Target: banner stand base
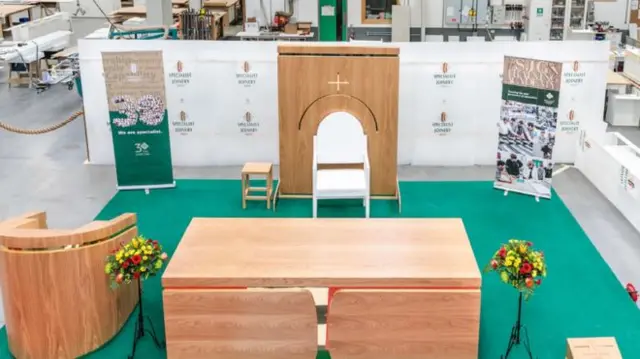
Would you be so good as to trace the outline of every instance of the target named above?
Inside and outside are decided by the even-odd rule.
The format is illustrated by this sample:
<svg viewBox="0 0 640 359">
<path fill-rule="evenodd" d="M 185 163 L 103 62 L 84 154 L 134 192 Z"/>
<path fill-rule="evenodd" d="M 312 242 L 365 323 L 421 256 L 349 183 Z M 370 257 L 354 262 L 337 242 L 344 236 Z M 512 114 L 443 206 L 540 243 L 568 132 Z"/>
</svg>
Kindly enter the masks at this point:
<svg viewBox="0 0 640 359">
<path fill-rule="evenodd" d="M 540 197 L 536 195 L 534 197 L 536 202 L 540 203 L 538 202 L 540 202 Z M 504 196 L 506 197 L 509 193 L 511 191 L 507 190 L 504 190 Z"/>
<path fill-rule="evenodd" d="M 144 190 L 146 195 L 148 195 L 149 194 L 151 189 L 164 189 L 175 188 L 176 186 L 176 182 L 174 181 L 175 182 L 168 184 L 154 185 L 150 185 L 128 186 L 117 186 L 118 191 L 119 190 Z"/>
</svg>

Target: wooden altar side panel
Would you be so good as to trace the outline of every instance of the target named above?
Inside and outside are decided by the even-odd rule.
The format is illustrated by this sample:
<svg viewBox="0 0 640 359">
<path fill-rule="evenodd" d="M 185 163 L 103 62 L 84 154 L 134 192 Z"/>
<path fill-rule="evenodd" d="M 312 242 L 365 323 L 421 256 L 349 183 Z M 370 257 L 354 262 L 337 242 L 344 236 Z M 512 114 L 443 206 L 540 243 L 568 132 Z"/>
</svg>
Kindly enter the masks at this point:
<svg viewBox="0 0 640 359">
<path fill-rule="evenodd" d="M 47 230 L 45 213 L 24 216 L 22 221 L 15 219 L 0 224 L 0 276 L 9 348 L 16 358 L 76 358 L 95 350 L 110 340 L 122 327 L 138 302 L 138 295 L 134 285 L 111 289 L 104 271 L 104 258 L 123 241 L 127 242 L 137 235 L 136 218 L 133 214 L 121 216 L 111 221 L 95 223 L 76 230 Z M 78 247 L 63 246 L 65 237 L 68 242 Z M 101 237 L 106 233 L 114 233 L 112 237 Z M 85 245 L 76 244 L 81 240 Z"/>
<path fill-rule="evenodd" d="M 341 290 L 336 293 L 329 306 L 327 347 L 333 359 L 382 359 L 391 358 L 414 359 L 478 359 L 480 308 L 480 290 L 437 290 Z"/>
<path fill-rule="evenodd" d="M 296 289 L 269 289 L 207 290 L 184 289 L 180 290 L 164 290 L 163 295 L 168 359 L 315 359 L 317 352 L 317 321 L 315 305 L 312 295 L 308 290 Z"/>
<path fill-rule="evenodd" d="M 282 45 L 279 49 L 278 68 L 279 78 L 280 190 L 286 194 L 312 194 L 312 172 L 313 138 L 322 119 L 332 112 L 343 111 L 350 113 L 360 120 L 368 137 L 369 155 L 371 166 L 371 191 L 373 195 L 392 195 L 396 192 L 398 132 L 398 82 L 399 66 L 398 49 L 390 48 L 298 46 Z M 370 56 L 344 56 L 340 54 L 366 54 Z M 336 85 L 328 82 L 341 82 L 339 90 Z"/>
</svg>

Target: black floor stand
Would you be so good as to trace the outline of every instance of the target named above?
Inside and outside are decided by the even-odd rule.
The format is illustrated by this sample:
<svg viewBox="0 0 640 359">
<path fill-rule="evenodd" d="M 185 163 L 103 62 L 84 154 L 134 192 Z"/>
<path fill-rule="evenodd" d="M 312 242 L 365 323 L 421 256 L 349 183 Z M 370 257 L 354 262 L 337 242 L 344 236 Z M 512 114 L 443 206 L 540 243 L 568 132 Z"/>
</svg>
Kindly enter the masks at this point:
<svg viewBox="0 0 640 359">
<path fill-rule="evenodd" d="M 533 359 L 533 355 L 531 351 L 528 335 L 526 335 L 526 328 L 525 331 L 525 336 L 521 340 L 521 332 L 524 327 L 521 322 L 522 307 L 523 297 L 522 293 L 519 293 L 518 307 L 517 318 L 516 322 L 513 327 L 511 333 L 508 346 L 504 355 L 501 356 L 501 359 L 507 359 L 512 351 L 515 347 L 521 344 L 524 346 L 529 359 Z"/>
<path fill-rule="evenodd" d="M 164 349 L 166 345 L 165 343 L 159 340 L 156 333 L 151 320 L 148 316 L 147 318 L 150 330 L 145 328 L 145 318 L 143 310 L 142 289 L 142 280 L 138 280 L 138 293 L 139 297 L 137 322 L 136 320 L 134 338 L 132 351 L 128 358 L 129 359 L 133 359 L 135 355 L 138 341 L 146 335 L 144 334 L 148 334 L 152 339 L 157 348 Z"/>
</svg>

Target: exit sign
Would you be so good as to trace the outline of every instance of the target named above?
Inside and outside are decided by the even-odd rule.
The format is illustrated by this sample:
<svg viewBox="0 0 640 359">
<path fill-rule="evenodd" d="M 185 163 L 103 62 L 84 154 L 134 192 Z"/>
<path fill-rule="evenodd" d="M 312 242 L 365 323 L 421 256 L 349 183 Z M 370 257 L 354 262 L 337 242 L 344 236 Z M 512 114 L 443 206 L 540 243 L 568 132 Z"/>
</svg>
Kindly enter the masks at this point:
<svg viewBox="0 0 640 359">
<path fill-rule="evenodd" d="M 542 17 L 543 15 L 543 8 L 537 8 L 536 12 L 537 16 L 538 17 Z"/>
</svg>

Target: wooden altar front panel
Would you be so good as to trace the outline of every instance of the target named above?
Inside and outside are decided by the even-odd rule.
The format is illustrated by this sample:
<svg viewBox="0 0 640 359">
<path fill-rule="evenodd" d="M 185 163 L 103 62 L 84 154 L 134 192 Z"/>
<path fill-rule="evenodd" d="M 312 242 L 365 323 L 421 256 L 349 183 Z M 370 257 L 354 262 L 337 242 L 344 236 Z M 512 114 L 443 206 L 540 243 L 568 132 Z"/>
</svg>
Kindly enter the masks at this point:
<svg viewBox="0 0 640 359">
<path fill-rule="evenodd" d="M 399 49 L 390 47 L 328 46 L 320 44 L 282 44 L 278 49 L 280 168 L 280 189 L 282 194 L 312 194 L 312 182 L 313 137 L 317 132 L 318 124 L 330 113 L 341 111 L 350 113 L 359 119 L 368 138 L 369 156 L 371 167 L 371 194 L 376 195 L 392 195 L 396 193 L 397 175 L 398 120 Z"/>
</svg>

